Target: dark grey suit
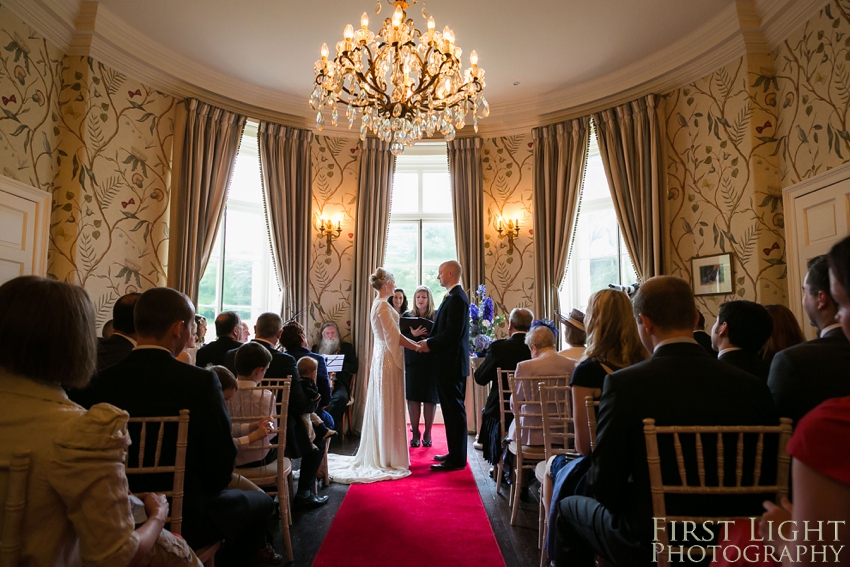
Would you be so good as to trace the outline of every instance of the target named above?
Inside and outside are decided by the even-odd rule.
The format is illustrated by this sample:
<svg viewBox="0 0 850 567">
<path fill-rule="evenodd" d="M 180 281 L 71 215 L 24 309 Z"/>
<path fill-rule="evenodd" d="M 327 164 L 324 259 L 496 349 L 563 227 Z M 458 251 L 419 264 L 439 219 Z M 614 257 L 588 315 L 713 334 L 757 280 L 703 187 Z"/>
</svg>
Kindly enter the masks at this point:
<svg viewBox="0 0 850 567">
<path fill-rule="evenodd" d="M 105 369 L 121 361 L 133 350 L 134 346 L 128 339 L 118 334 L 114 334 L 106 339 L 98 339 L 96 372 L 100 372 Z"/>
<path fill-rule="evenodd" d="M 196 355 L 196 366 L 203 368 L 210 364 L 217 365 L 224 365 L 225 358 L 228 351 L 236 349 L 243 344 L 229 337 L 218 337 L 216 340 L 200 348 Z"/>
<path fill-rule="evenodd" d="M 589 492 L 593 497 L 571 496 L 561 501 L 558 508 L 556 559 L 558 565 L 592 565 L 594 551 L 617 565 L 636 565 L 650 563 L 653 522 L 649 477 L 642 419 L 654 418 L 658 425 L 738 425 L 775 424 L 777 420 L 770 393 L 762 381 L 710 356 L 701 345 L 690 343 L 673 343 L 658 348 L 650 359 L 608 375 L 605 381 L 598 414 L 597 443 L 592 454 L 592 465 L 588 474 Z M 759 515 L 761 498 L 740 498 L 730 501 L 716 497 L 698 500 L 697 507 L 706 516 L 716 515 L 721 511 L 729 515 Z M 685 501 L 671 497 L 667 499 L 668 513 L 672 515 Z M 673 456 L 673 467 L 661 470 L 669 484 L 678 474 Z M 672 446 L 660 445 L 662 460 L 672 452 Z M 729 477 L 734 478 L 734 460 L 727 454 L 726 465 L 733 467 Z"/>
<path fill-rule="evenodd" d="M 469 300 L 462 287 L 457 285 L 448 292 L 436 315 L 431 337 L 427 339 L 428 348 L 434 358 L 434 368 L 436 373 L 438 393 L 445 424 L 448 449 L 448 457 L 444 464 L 453 467 L 462 467 L 466 465 L 467 457 L 467 435 L 466 412 L 464 402 L 467 377 L 469 373 Z"/>
<path fill-rule="evenodd" d="M 757 353 L 743 350 L 735 350 L 722 354 L 718 359 L 757 377 L 767 383 L 770 368 L 770 364 L 762 359 Z"/>
<path fill-rule="evenodd" d="M 850 395 L 850 342 L 839 327 L 828 332 L 826 336 L 791 347 L 778 353 L 772 360 L 768 382 L 778 412 L 781 417 L 790 417 L 795 424 L 809 411 L 827 399 Z"/>
</svg>

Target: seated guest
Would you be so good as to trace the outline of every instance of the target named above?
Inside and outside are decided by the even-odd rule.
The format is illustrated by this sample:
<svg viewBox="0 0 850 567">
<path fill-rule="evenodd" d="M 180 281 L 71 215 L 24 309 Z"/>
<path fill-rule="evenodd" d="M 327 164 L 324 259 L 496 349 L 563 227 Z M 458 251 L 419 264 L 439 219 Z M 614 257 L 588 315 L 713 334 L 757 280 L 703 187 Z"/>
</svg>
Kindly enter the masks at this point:
<svg viewBox="0 0 850 567">
<path fill-rule="evenodd" d="M 743 300 L 737 300 L 721 304 L 716 321 L 712 329 L 711 336 L 713 348 L 718 352 L 718 359 L 753 375 L 767 382 L 770 365 L 763 361 L 759 353 L 771 335 L 773 328 L 772 318 L 764 307 L 754 302 Z"/>
<path fill-rule="evenodd" d="M 561 356 L 555 349 L 555 339 L 554 326 L 551 327 L 540 321 L 535 321 L 526 335 L 525 342 L 529 348 L 531 359 L 517 363 L 515 377 L 544 376 L 565 376 L 564 383 L 553 383 L 549 385 L 566 385 L 576 364 L 574 360 Z M 512 411 L 516 408 L 520 411 L 525 411 L 523 401 L 532 399 L 539 400 L 539 393 L 535 394 L 531 389 L 537 390 L 537 383 L 517 382 L 516 387 L 511 396 L 511 405 Z M 523 429 L 523 439 L 516 439 L 516 425 L 514 421 L 509 430 L 508 437 L 525 445 L 543 445 L 542 429 Z M 543 419 L 536 417 L 525 417 L 522 423 L 523 427 L 527 426 L 541 425 Z"/>
<path fill-rule="evenodd" d="M 224 554 L 236 557 L 254 557 L 263 562 L 279 562 L 280 558 L 264 539 L 275 506 L 271 498 L 257 491 L 225 490 L 231 480 L 237 450 L 232 440 L 230 423 L 218 379 L 211 371 L 181 363 L 174 358 L 188 342 L 194 320 L 194 308 L 188 297 L 172 289 L 159 287 L 148 290 L 138 299 L 135 310 L 137 346 L 124 360 L 97 375 L 90 386 L 92 403 L 108 402 L 138 417 L 175 416 L 183 409 L 191 410 L 186 457 L 183 536 L 194 549 L 225 539 Z M 131 478 L 130 487 L 135 491 L 152 491 L 170 489 L 157 474 Z M 168 428 L 163 439 L 161 464 L 173 463 L 176 431 Z M 130 428 L 134 445 L 139 443 L 139 429 Z M 131 451 L 128 464 L 135 467 L 136 456 Z M 153 451 L 155 443 L 147 446 Z"/>
<path fill-rule="evenodd" d="M 114 332 L 113 319 L 109 319 L 103 326 L 102 329 L 101 338 L 106 339 L 112 336 L 113 332 Z"/>
<path fill-rule="evenodd" d="M 316 382 L 321 396 L 319 409 L 316 413 L 321 417 L 328 429 L 334 429 L 335 423 L 330 415 L 326 410 L 331 400 L 331 386 L 324 357 L 308 350 L 305 330 L 301 324 L 296 321 L 292 321 L 284 325 L 279 344 L 285 348 L 287 353 L 297 360 L 305 356 L 310 356 L 317 361 L 318 366 Z"/>
<path fill-rule="evenodd" d="M 97 365 L 96 371 L 99 372 L 121 361 L 132 351 L 136 344 L 135 340 L 134 309 L 136 302 L 141 295 L 138 293 L 130 293 L 119 298 L 113 306 L 113 331 L 111 337 L 98 340 Z"/>
<path fill-rule="evenodd" d="M 762 349 L 761 355 L 764 361 L 770 364 L 777 353 L 790 347 L 802 343 L 806 341 L 805 337 L 799 323 L 791 310 L 784 306 L 779 304 L 773 304 L 765 306 L 772 319 L 773 323 L 773 330 L 770 337 Z"/>
<path fill-rule="evenodd" d="M 163 529 L 169 512 L 165 496 L 139 493 L 148 519 L 135 530 L 123 461 L 124 451 L 128 448 L 127 413 L 109 405 L 99 404 L 87 411 L 68 399 L 62 387 L 83 387 L 94 373 L 96 358 L 94 306 L 83 288 L 42 278 L 27 276 L 18 277 L 0 286 L 0 459 L 11 459 L 15 453 L 27 451 L 31 459 L 23 515 L 19 526 L 21 539 L 19 566 L 47 567 L 57 565 L 125 566 L 152 565 L 177 566 L 201 566 L 186 542 Z"/>
<path fill-rule="evenodd" d="M 193 325 L 189 340 L 183 350 L 176 356 L 177 360 L 188 364 L 195 365 L 196 356 L 199 348 L 198 329 L 197 323 L 198 317 L 196 314 L 194 323 Z"/>
<path fill-rule="evenodd" d="M 482 413 L 482 426 L 479 438 L 483 446 L 484 457 L 494 466 L 501 456 L 501 441 L 506 432 L 500 432 L 500 385 L 498 381 L 497 369 L 514 371 L 518 363 L 531 359 L 531 353 L 524 340 L 533 320 L 533 312 L 524 308 L 515 308 L 510 312 L 508 330 L 509 338 L 496 340 L 491 344 L 483 361 L 474 374 L 475 383 L 483 386 L 490 385 L 490 391 Z M 510 427 L 513 415 L 506 412 L 506 427 Z M 509 387 L 507 378 L 504 378 L 501 388 L 507 391 Z"/>
<path fill-rule="evenodd" d="M 850 395 L 850 382 L 846 374 L 850 364 L 850 342 L 841 331 L 840 324 L 835 321 L 837 308 L 834 298 L 830 295 L 828 262 L 826 256 L 818 256 L 808 261 L 803 288 L 803 308 L 813 326 L 819 329 L 819 338 L 784 350 L 778 353 L 772 361 L 768 382 L 779 416 L 791 418 L 795 424 L 809 411 L 827 399 Z"/>
<path fill-rule="evenodd" d="M 269 390 L 245 389 L 259 386 L 272 360 L 271 354 L 262 346 L 256 343 L 247 343 L 237 349 L 235 360 L 237 383 L 237 390 L 230 403 L 230 415 L 232 422 L 232 430 L 234 438 L 244 435 L 253 422 L 247 418 L 257 419 L 253 416 L 271 416 L 275 411 L 275 398 Z M 277 452 L 269 450 L 273 435 L 269 434 L 239 447 L 235 462 L 237 467 L 254 468 L 271 463 L 277 458 Z M 271 428 L 276 429 L 278 424 L 273 423 Z"/>
<path fill-rule="evenodd" d="M 312 493 L 317 474 L 321 466 L 324 455 L 324 443 L 318 452 L 310 439 L 312 431 L 305 428 L 303 422 L 300 418 L 309 402 L 304 396 L 301 388 L 294 387 L 300 382 L 295 359 L 289 354 L 278 351 L 277 347 L 283 334 L 283 322 L 279 314 L 267 312 L 258 317 L 255 327 L 255 338 L 252 342 L 264 347 L 271 356 L 271 362 L 265 374 L 265 378 L 292 378 L 288 407 L 286 455 L 293 459 L 301 458 L 301 464 L 299 482 L 299 490 L 294 501 L 298 506 L 321 506 L 329 500 L 327 496 L 317 496 Z M 225 358 L 225 366 L 235 366 L 236 349 L 228 352 Z"/>
<path fill-rule="evenodd" d="M 600 402 L 597 437 L 588 478 L 588 496 L 570 496 L 559 502 L 555 559 L 558 566 L 593 566 L 595 553 L 617 565 L 650 564 L 652 555 L 653 517 L 643 426 L 643 418 L 654 418 L 659 425 L 751 425 L 776 423 L 776 417 L 769 391 L 757 378 L 713 358 L 692 338 L 697 315 L 693 294 L 688 282 L 674 277 L 661 276 L 650 279 L 641 286 L 634 299 L 633 309 L 642 343 L 652 354 L 649 359 L 613 373 L 606 378 Z M 735 499 L 733 508 L 726 507 L 727 500 L 699 500 L 694 512 L 701 515 L 750 515 L 759 508 L 761 502 Z M 673 478 L 678 471 L 673 463 L 673 470 L 662 471 L 666 478 Z"/>
<path fill-rule="evenodd" d="M 241 335 L 241 320 L 237 312 L 231 311 L 226 311 L 219 314 L 215 320 L 217 339 L 199 349 L 196 356 L 196 365 L 203 368 L 209 365 L 223 365 L 225 356 L 228 351 L 239 348 L 243 342 L 238 340 Z"/>
<path fill-rule="evenodd" d="M 310 441 L 320 440 L 324 440 L 337 433 L 335 431 L 327 429 L 321 419 L 315 412 L 321 397 L 315 382 L 317 373 L 318 366 L 314 358 L 308 357 L 302 357 L 297 364 L 300 378 L 299 384 L 304 394 L 306 399 L 310 402 L 301 416 L 307 430 L 313 433 Z"/>
<path fill-rule="evenodd" d="M 716 351 L 713 349 L 710 335 L 704 331 L 706 322 L 705 318 L 701 311 L 698 310 L 698 319 L 693 332 L 694 339 L 709 352 L 712 356 L 716 356 Z"/>
<path fill-rule="evenodd" d="M 570 380 L 576 447 L 579 453 L 586 456 L 590 454 L 590 432 L 587 422 L 587 410 L 585 404 L 585 397 L 592 396 L 597 399 L 601 393 L 605 377 L 610 373 L 643 361 L 649 356 L 641 342 L 632 312 L 632 305 L 627 295 L 623 292 L 612 289 L 603 289 L 593 294 L 589 300 L 586 317 L 588 337 L 588 347 L 585 353 L 585 358 L 575 367 Z"/>
<path fill-rule="evenodd" d="M 270 417 L 260 419 L 253 423 L 247 424 L 232 424 L 233 439 L 238 451 L 242 448 L 268 436 L 274 427 L 274 424 Z M 225 401 L 231 400 L 236 395 L 237 389 L 237 381 L 232 372 L 225 367 L 219 366 L 209 366 L 208 369 L 215 373 L 219 380 L 222 390 L 222 394 Z M 234 471 L 227 489 L 252 490 L 262 490 L 251 481 Z"/>
<path fill-rule="evenodd" d="M 583 357 L 586 347 L 586 342 L 587 338 L 585 326 L 585 313 L 573 308 L 567 317 L 558 314 L 561 321 L 565 329 L 565 339 L 570 347 L 561 351 L 558 354 L 577 361 Z"/>
<path fill-rule="evenodd" d="M 312 347 L 312 352 L 323 355 L 344 355 L 342 370 L 335 373 L 333 383 L 333 389 L 330 403 L 327 411 L 331 416 L 336 427 L 341 427 L 343 414 L 347 411 L 350 394 L 352 376 L 358 372 L 359 366 L 354 346 L 350 343 L 341 340 L 339 329 L 335 322 L 329 321 L 321 325 L 319 342 Z"/>
<path fill-rule="evenodd" d="M 245 321 L 241 321 L 239 328 L 239 336 L 237 340 L 242 343 L 246 343 L 250 338 L 250 331 L 248 325 Z"/>
</svg>

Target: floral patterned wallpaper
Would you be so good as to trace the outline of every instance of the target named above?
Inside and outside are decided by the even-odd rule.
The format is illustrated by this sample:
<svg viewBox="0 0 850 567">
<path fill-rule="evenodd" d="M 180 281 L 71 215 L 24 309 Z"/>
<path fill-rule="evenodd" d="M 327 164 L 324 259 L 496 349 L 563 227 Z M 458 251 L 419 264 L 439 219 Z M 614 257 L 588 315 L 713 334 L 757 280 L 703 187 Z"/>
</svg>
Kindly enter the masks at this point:
<svg viewBox="0 0 850 567">
<path fill-rule="evenodd" d="M 739 297 L 767 303 L 787 303 L 787 291 L 784 222 L 781 189 L 850 161 L 850 139 L 848 119 L 850 108 L 850 0 L 832 0 L 822 11 L 786 39 L 759 67 L 743 58 L 667 95 L 668 179 L 667 211 L 668 227 L 667 272 L 690 278 L 690 258 L 728 252 L 734 256 L 734 293 L 730 296 L 703 296 L 698 299 L 704 314 L 711 319 L 722 301 Z"/>
<path fill-rule="evenodd" d="M 534 263 L 532 211 L 532 183 L 533 149 L 532 137 L 530 133 L 506 137 L 484 139 L 482 149 L 482 164 L 484 185 L 485 259 L 486 284 L 488 292 L 496 304 L 496 314 L 507 314 L 515 307 L 534 307 Z M 508 219 L 519 219 L 521 230 L 512 250 L 506 238 L 499 238 L 497 231 L 499 218 Z M 501 329 L 500 336 L 505 334 L 505 329 Z"/>
<path fill-rule="evenodd" d="M 59 107 L 58 103 L 61 87 L 61 73 L 63 54 L 13 15 L 5 7 L 0 7 L 0 64 L 0 144 L 0 174 L 47 191 L 52 191 L 57 162 L 61 157 L 58 151 L 59 133 L 56 125 Z"/>
<path fill-rule="evenodd" d="M 319 328 L 324 322 L 333 321 L 338 324 L 343 340 L 350 340 L 351 324 L 351 299 L 353 272 L 354 228 L 360 152 L 358 139 L 315 136 L 312 148 L 312 215 L 314 231 L 310 264 L 308 331 L 314 333 L 312 340 L 316 340 Z M 318 238 L 318 228 L 322 218 L 339 224 L 343 231 L 328 247 L 326 238 Z"/>
<path fill-rule="evenodd" d="M 746 62 L 743 58 L 716 71 L 711 75 L 669 94 L 666 102 L 668 153 L 668 191 L 667 195 L 668 243 L 667 272 L 691 280 L 691 258 L 724 253 L 732 254 L 734 276 L 733 295 L 697 297 L 703 312 L 710 320 L 716 313 L 720 303 L 729 299 L 742 298 L 769 303 L 786 301 L 783 222 L 779 186 L 769 185 L 770 173 L 775 169 L 770 158 L 773 123 L 764 117 L 765 97 L 771 100 L 776 95 L 768 88 L 750 89 L 757 79 L 748 75 Z M 751 133 L 751 124 L 760 124 L 755 129 L 755 138 Z"/>
<path fill-rule="evenodd" d="M 771 102 L 775 120 L 775 148 L 782 161 L 780 168 L 782 188 L 842 164 L 850 159 L 850 125 L 848 121 L 850 109 L 850 0 L 833 0 L 815 17 L 786 39 L 774 54 L 776 97 Z M 764 82 L 770 80 L 772 76 L 764 76 Z"/>
<path fill-rule="evenodd" d="M 111 317 L 111 306 L 122 294 L 165 284 L 168 234 L 168 206 L 171 188 L 171 151 L 175 99 L 153 90 L 90 58 L 65 56 L 5 9 L 0 7 L 0 99 L 3 115 L 0 119 L 0 138 L 4 147 L 0 155 L 2 174 L 54 193 L 48 259 L 48 276 L 84 286 L 96 304 L 99 325 Z"/>
</svg>

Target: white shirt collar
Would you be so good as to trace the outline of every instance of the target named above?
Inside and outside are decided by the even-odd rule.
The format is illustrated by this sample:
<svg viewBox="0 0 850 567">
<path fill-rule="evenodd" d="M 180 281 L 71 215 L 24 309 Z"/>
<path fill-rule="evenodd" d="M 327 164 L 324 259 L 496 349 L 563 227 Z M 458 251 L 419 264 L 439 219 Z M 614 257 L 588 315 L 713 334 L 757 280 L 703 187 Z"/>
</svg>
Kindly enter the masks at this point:
<svg viewBox="0 0 850 567">
<path fill-rule="evenodd" d="M 237 389 L 254 388 L 258 386 L 255 382 L 251 380 L 237 379 Z"/>
<path fill-rule="evenodd" d="M 738 347 L 730 346 L 730 347 L 720 350 L 718 354 L 718 358 L 722 357 L 724 354 L 735 351 L 743 350 L 742 348 Z"/>
<path fill-rule="evenodd" d="M 826 334 L 834 329 L 842 327 L 840 323 L 834 323 L 824 328 L 820 331 L 819 338 L 823 338 Z"/>
<path fill-rule="evenodd" d="M 158 345 L 136 345 L 133 350 L 150 350 L 157 349 L 162 350 L 167 352 L 173 356 L 173 353 L 168 349 L 162 346 Z"/>
<path fill-rule="evenodd" d="M 698 344 L 696 340 L 691 337 L 672 337 L 674 338 L 667 339 L 660 342 L 654 348 L 653 352 L 657 351 L 661 347 L 670 344 L 686 343 L 693 344 Z"/>
<path fill-rule="evenodd" d="M 118 331 L 113 331 L 113 335 L 117 335 L 127 340 L 128 341 L 135 347 L 137 343 L 136 340 L 129 336 L 125 334 Z"/>
<path fill-rule="evenodd" d="M 450 293 L 452 289 L 453 289 L 459 285 L 461 284 L 459 282 L 447 288 L 446 289 L 446 294 Z"/>
</svg>

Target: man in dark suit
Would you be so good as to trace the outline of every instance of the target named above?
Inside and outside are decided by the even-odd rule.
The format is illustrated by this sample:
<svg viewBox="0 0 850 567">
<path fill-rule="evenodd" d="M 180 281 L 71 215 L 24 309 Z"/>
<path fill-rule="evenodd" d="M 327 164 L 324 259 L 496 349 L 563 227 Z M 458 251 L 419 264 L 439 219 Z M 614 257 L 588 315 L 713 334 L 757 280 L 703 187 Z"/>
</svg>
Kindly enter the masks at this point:
<svg viewBox="0 0 850 567">
<path fill-rule="evenodd" d="M 837 305 L 830 292 L 828 264 L 826 256 L 818 256 L 808 261 L 808 271 L 804 280 L 802 304 L 811 324 L 819 330 L 819 338 L 789 348 L 778 353 L 772 360 L 768 382 L 779 416 L 791 418 L 795 424 L 809 411 L 827 399 L 850 395 L 850 380 L 847 375 L 847 370 L 850 366 L 850 343 L 836 320 Z"/>
<path fill-rule="evenodd" d="M 588 479 L 590 497 L 571 496 L 559 502 L 556 541 L 556 565 L 570 567 L 594 565 L 594 552 L 617 565 L 651 564 L 653 529 L 651 494 L 642 419 L 654 418 L 659 425 L 737 425 L 776 424 L 776 417 L 769 391 L 759 379 L 711 357 L 692 337 L 697 315 L 690 284 L 678 278 L 662 276 L 650 279 L 642 285 L 634 300 L 634 310 L 642 343 L 652 354 L 650 359 L 606 376 L 598 414 L 597 444 L 594 449 Z M 695 504 L 691 509 L 698 515 L 759 515 L 762 498 L 728 500 L 710 497 L 698 501 L 667 498 L 669 514 L 684 503 Z M 667 478 L 676 478 L 676 462 L 661 472 Z M 734 471 L 734 460 L 727 452 L 727 463 Z M 664 444 L 662 454 L 673 449 Z"/>
<path fill-rule="evenodd" d="M 288 407 L 286 452 L 289 457 L 302 459 L 297 493 L 293 503 L 297 506 L 314 507 L 327 503 L 329 497 L 313 495 L 312 490 L 315 484 L 316 475 L 321 466 L 325 447 L 324 443 L 318 442 L 314 445 L 320 450 L 315 450 L 309 438 L 305 423 L 300 417 L 306 410 L 308 403 L 299 382 L 299 375 L 296 365 L 296 360 L 289 354 L 281 352 L 277 349 L 283 328 L 282 318 L 276 313 L 268 312 L 260 315 L 254 328 L 255 337 L 253 341 L 265 347 L 271 355 L 272 359 L 265 374 L 266 378 L 279 378 L 292 377 Z M 227 352 L 224 365 L 229 368 L 233 365 L 235 374 L 235 356 L 238 349 Z"/>
<path fill-rule="evenodd" d="M 113 306 L 113 332 L 110 337 L 98 340 L 97 363 L 96 371 L 99 372 L 123 360 L 133 349 L 136 343 L 134 316 L 134 307 L 141 293 L 131 293 L 123 296 L 117 300 Z"/>
<path fill-rule="evenodd" d="M 450 471 L 464 469 L 467 461 L 467 435 L 466 412 L 464 402 L 467 377 L 469 373 L 469 300 L 461 285 L 462 268 L 457 261 L 448 261 L 439 266 L 437 280 L 448 291 L 437 313 L 430 338 L 419 343 L 418 352 L 432 352 L 435 357 L 435 369 L 437 373 L 437 388 L 446 430 L 448 454 L 433 457 L 440 462 L 430 466 L 433 471 Z"/>
<path fill-rule="evenodd" d="M 237 312 L 231 311 L 224 311 L 217 316 L 215 320 L 217 339 L 199 349 L 196 356 L 196 365 L 202 368 L 204 368 L 211 364 L 216 365 L 224 365 L 225 357 L 229 350 L 237 349 L 242 343 L 237 340 L 241 333 L 241 320 Z"/>
<path fill-rule="evenodd" d="M 698 315 L 698 319 L 693 332 L 694 339 L 702 346 L 705 348 L 708 353 L 714 356 L 715 352 L 712 346 L 711 337 L 704 329 L 706 322 L 704 315 L 699 311 L 697 311 Z"/>
<path fill-rule="evenodd" d="M 524 307 L 511 310 L 508 328 L 509 338 L 497 340 L 491 344 L 483 361 L 474 374 L 475 383 L 484 386 L 490 384 L 490 391 L 485 406 L 482 411 L 482 432 L 479 436 L 485 458 L 492 464 L 497 464 L 501 451 L 501 440 L 506 432 L 500 431 L 500 388 L 497 370 L 515 370 L 518 363 L 531 359 L 531 353 L 525 342 L 526 334 L 533 320 L 533 313 Z M 508 380 L 503 378 L 502 389 L 509 391 Z M 509 427 L 512 414 L 507 414 L 505 426 Z"/>
<path fill-rule="evenodd" d="M 359 366 L 354 346 L 350 343 L 341 340 L 339 329 L 336 323 L 331 320 L 322 325 L 318 343 L 313 345 L 312 350 L 315 354 L 326 355 L 344 355 L 343 366 L 341 371 L 335 373 L 332 385 L 333 389 L 330 403 L 327 410 L 331 416 L 337 428 L 342 427 L 342 417 L 348 407 L 348 403 L 350 399 L 351 383 L 352 376 L 358 372 Z"/>
<path fill-rule="evenodd" d="M 89 388 L 91 403 L 110 403 L 128 412 L 132 417 L 175 416 L 183 409 L 191 411 L 186 458 L 183 512 L 184 521 L 182 535 L 195 550 L 224 538 L 228 553 L 243 557 L 255 556 L 262 561 L 281 560 L 266 543 L 265 538 L 274 508 L 273 500 L 261 491 L 228 490 L 237 450 L 231 435 L 231 423 L 225 406 L 220 383 L 213 372 L 177 361 L 175 355 L 182 351 L 189 339 L 194 321 L 194 307 L 187 296 L 169 288 L 154 288 L 141 295 L 134 310 L 138 345 L 124 360 L 97 375 Z M 170 490 L 172 481 L 154 474 L 130 478 L 130 488 L 135 492 Z M 161 464 L 167 465 L 174 462 L 176 430 L 167 427 L 162 446 Z M 132 448 L 140 446 L 140 428 L 131 428 L 132 445 L 129 455 L 129 466 L 136 466 L 137 454 Z M 156 444 L 148 442 L 146 450 L 152 450 Z"/>
<path fill-rule="evenodd" d="M 760 351 L 772 334 L 773 326 L 773 319 L 765 308 L 757 303 L 744 300 L 723 303 L 720 307 L 716 321 L 712 328 L 711 337 L 713 349 L 718 352 L 718 359 L 753 375 L 767 383 L 770 366 L 760 355 Z"/>
</svg>

